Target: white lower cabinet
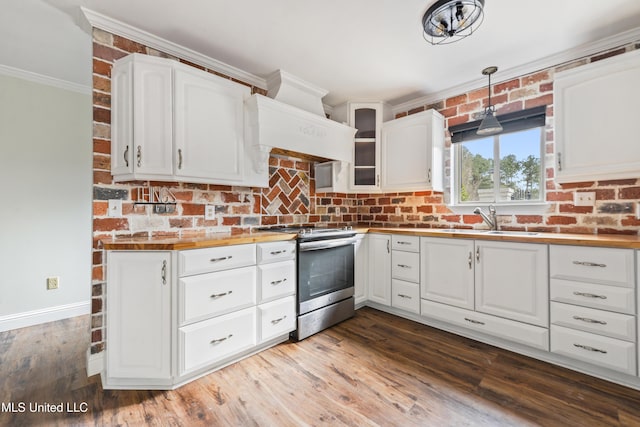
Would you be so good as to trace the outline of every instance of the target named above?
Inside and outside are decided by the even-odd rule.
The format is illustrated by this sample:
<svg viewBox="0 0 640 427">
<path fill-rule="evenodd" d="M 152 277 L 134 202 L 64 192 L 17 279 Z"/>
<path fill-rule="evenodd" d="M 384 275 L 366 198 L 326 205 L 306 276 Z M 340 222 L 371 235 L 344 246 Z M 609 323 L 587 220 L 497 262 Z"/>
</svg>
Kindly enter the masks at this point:
<svg viewBox="0 0 640 427">
<path fill-rule="evenodd" d="M 391 236 L 386 234 L 371 234 L 368 236 L 369 242 L 369 275 L 368 300 L 387 306 L 391 306 Z"/>
<path fill-rule="evenodd" d="M 106 359 L 103 384 L 105 388 L 151 389 L 171 389 L 202 375 L 287 339 L 296 326 L 295 295 L 296 290 L 295 241 L 236 245 L 178 251 L 109 251 L 107 258 L 107 322 Z"/>
</svg>

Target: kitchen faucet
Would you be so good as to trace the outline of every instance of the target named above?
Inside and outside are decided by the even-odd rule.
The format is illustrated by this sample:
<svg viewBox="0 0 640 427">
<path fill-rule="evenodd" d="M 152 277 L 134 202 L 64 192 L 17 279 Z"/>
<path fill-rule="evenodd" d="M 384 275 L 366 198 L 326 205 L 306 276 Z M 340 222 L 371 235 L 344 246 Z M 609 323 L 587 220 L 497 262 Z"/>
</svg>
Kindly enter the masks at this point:
<svg viewBox="0 0 640 427">
<path fill-rule="evenodd" d="M 493 230 L 498 230 L 498 226 L 495 206 L 491 205 L 488 207 L 489 211 L 489 217 L 484 213 L 480 207 L 476 207 L 473 212 L 475 214 L 479 214 L 487 225 Z"/>
</svg>

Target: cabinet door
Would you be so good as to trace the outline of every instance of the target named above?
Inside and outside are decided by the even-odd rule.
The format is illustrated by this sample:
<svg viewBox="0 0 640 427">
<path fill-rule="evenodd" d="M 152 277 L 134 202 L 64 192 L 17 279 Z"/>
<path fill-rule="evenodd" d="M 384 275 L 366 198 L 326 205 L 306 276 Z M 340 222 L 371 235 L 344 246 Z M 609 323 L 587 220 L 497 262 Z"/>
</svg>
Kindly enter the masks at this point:
<svg viewBox="0 0 640 427">
<path fill-rule="evenodd" d="M 355 255 L 354 278 L 354 294 L 355 304 L 360 304 L 365 302 L 367 298 L 368 266 L 369 266 L 368 257 L 368 234 L 358 234 L 356 243 L 355 244 Z"/>
<path fill-rule="evenodd" d="M 172 118 L 172 70 L 169 64 L 159 63 L 157 58 L 147 58 L 137 55 L 126 59 L 114 66 L 113 114 L 114 116 L 113 131 L 112 162 L 112 174 L 117 175 L 134 172 L 136 176 L 130 176 L 125 179 L 140 178 L 165 178 L 173 174 L 172 148 L 173 133 Z"/>
<path fill-rule="evenodd" d="M 243 134 L 243 117 L 244 99 L 250 95 L 250 89 L 213 75 L 186 68 L 175 69 L 175 137 L 176 175 L 182 178 L 213 179 L 217 181 L 241 181 L 243 174 L 243 159 L 244 155 Z"/>
<path fill-rule="evenodd" d="M 563 182 L 590 181 L 608 179 L 635 178 L 640 167 L 640 144 L 638 144 L 637 120 L 640 109 L 640 51 L 633 51 L 572 69 L 557 74 L 554 83 L 554 99 L 556 147 L 556 181 Z M 605 108 L 614 104 L 616 108 Z"/>
<path fill-rule="evenodd" d="M 382 129 L 382 158 L 382 186 L 383 190 L 399 189 L 404 191 L 412 189 L 431 189 L 442 192 L 443 186 L 443 156 L 444 136 L 443 117 L 432 109 L 423 112 L 384 123 Z"/>
<path fill-rule="evenodd" d="M 474 240 L 422 237 L 421 242 L 420 254 L 421 258 L 421 298 L 472 310 L 474 309 Z"/>
<path fill-rule="evenodd" d="M 475 307 L 477 311 L 548 328 L 548 283 L 547 246 L 538 244 L 480 241 L 476 241 L 475 300 Z"/>
<path fill-rule="evenodd" d="M 375 234 L 368 235 L 369 243 L 369 288 L 368 290 L 369 300 L 389 306 L 391 303 L 391 238 L 389 235 Z"/>
<path fill-rule="evenodd" d="M 171 377 L 170 359 L 171 349 L 171 308 L 170 304 L 171 286 L 171 252 L 113 251 L 108 253 L 107 274 L 107 293 L 108 297 L 107 314 L 106 374 L 108 378 L 121 379 L 131 378 L 144 379 L 167 379 Z"/>
</svg>

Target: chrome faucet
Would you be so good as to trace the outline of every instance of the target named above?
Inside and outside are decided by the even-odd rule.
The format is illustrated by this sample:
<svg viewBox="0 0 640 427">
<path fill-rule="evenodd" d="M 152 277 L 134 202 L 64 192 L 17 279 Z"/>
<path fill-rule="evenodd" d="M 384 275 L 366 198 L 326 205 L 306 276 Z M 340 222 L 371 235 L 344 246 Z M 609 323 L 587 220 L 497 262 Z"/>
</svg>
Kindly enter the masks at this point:
<svg viewBox="0 0 640 427">
<path fill-rule="evenodd" d="M 479 214 L 487 225 L 493 230 L 498 230 L 498 226 L 495 206 L 491 205 L 488 207 L 489 211 L 489 217 L 484 213 L 480 207 L 476 207 L 473 212 L 475 214 Z"/>
</svg>

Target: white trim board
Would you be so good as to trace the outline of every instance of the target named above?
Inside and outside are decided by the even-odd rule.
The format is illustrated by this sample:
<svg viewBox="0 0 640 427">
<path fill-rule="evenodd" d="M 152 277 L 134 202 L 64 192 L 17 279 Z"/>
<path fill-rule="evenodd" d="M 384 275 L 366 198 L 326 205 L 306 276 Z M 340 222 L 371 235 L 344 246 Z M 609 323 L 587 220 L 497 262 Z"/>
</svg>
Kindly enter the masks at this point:
<svg viewBox="0 0 640 427">
<path fill-rule="evenodd" d="M 91 26 L 142 44 L 193 63 L 218 72 L 241 81 L 263 89 L 267 89 L 266 79 L 239 69 L 223 62 L 207 56 L 185 47 L 164 39 L 145 31 L 86 8 L 81 6 L 82 13 Z"/>
<path fill-rule="evenodd" d="M 94 375 L 101 374 L 104 370 L 104 358 L 105 352 L 103 351 L 99 353 L 91 354 L 89 347 L 86 354 L 86 360 L 87 376 L 90 377 Z"/>
<path fill-rule="evenodd" d="M 90 314 L 91 310 L 91 301 L 77 303 L 64 305 L 26 312 L 9 315 L 0 317 L 0 332 L 46 323 L 73 317 Z"/>
<path fill-rule="evenodd" d="M 33 82 L 58 88 L 72 91 L 88 95 L 91 95 L 92 91 L 91 87 L 82 85 L 67 81 L 55 78 L 32 72 L 9 66 L 0 64 L 0 74 L 8 76 L 22 79 Z"/>
</svg>

